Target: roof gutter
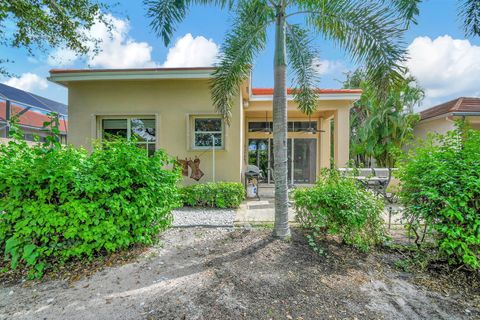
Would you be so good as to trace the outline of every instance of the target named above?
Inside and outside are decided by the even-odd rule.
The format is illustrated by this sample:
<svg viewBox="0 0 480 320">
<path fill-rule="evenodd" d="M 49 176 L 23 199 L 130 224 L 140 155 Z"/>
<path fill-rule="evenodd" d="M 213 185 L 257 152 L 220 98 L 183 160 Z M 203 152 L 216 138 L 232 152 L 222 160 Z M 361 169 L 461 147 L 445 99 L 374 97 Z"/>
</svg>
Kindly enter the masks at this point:
<svg viewBox="0 0 480 320">
<path fill-rule="evenodd" d="M 480 112 L 452 112 L 452 116 L 480 116 Z"/>
</svg>

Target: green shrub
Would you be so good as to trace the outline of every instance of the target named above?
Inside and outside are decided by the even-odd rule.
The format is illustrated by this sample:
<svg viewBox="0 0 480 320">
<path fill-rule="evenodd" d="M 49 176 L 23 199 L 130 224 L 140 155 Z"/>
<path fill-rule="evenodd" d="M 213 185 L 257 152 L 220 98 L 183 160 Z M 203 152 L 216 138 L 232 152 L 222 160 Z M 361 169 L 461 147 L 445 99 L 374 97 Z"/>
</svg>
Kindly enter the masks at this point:
<svg viewBox="0 0 480 320">
<path fill-rule="evenodd" d="M 237 208 L 245 198 L 245 191 L 243 186 L 241 183 L 227 182 L 217 182 L 215 183 L 196 184 L 180 188 L 180 192 L 183 203 L 187 206 L 229 208 Z"/>
<path fill-rule="evenodd" d="M 61 263 L 72 258 L 90 258 L 99 253 L 107 253 L 126 248 L 134 244 L 151 244 L 159 231 L 168 227 L 171 221 L 170 211 L 178 202 L 177 182 L 179 178 L 178 172 L 164 169 L 171 161 L 163 151 L 157 151 L 153 157 L 149 157 L 132 142 L 123 141 L 107 142 L 97 145 L 90 156 L 86 151 L 69 146 L 63 147 L 51 139 L 46 144 L 29 147 L 25 142 L 18 140 L 0 146 L 0 250 L 13 269 L 22 264 L 30 269 L 30 275 L 40 276 L 52 263 Z"/>
<path fill-rule="evenodd" d="M 384 222 L 381 216 L 384 207 L 382 202 L 373 195 L 370 191 L 366 190 L 350 177 L 343 177 L 335 170 L 323 170 L 314 187 L 294 190 L 292 194 L 295 202 L 296 218 L 302 226 L 313 231 L 315 235 L 322 233 L 339 235 L 345 243 L 352 245 L 366 252 L 370 247 L 381 243 L 384 239 Z"/>
<path fill-rule="evenodd" d="M 456 130 L 450 132 L 445 135 L 432 136 L 413 150 L 402 160 L 399 174 L 401 181 L 401 198 L 406 210 L 405 217 L 410 223 L 412 230 L 419 234 L 418 228 L 426 228 L 426 233 L 433 233 L 433 239 L 441 255 L 451 263 L 456 264 L 461 263 L 476 269 L 480 268 L 480 132 L 470 129 L 459 123 Z"/>
</svg>

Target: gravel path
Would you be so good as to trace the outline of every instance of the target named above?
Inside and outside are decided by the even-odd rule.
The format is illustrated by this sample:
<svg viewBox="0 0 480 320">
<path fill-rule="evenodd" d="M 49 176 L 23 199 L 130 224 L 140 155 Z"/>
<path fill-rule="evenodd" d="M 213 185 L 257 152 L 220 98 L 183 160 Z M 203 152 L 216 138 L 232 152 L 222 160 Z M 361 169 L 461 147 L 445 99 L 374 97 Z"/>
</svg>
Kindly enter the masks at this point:
<svg viewBox="0 0 480 320">
<path fill-rule="evenodd" d="M 182 207 L 184 208 L 177 209 L 172 212 L 174 217 L 173 226 L 176 227 L 195 227 L 199 226 L 212 227 L 233 227 L 235 219 L 236 214 L 236 210 L 230 209 L 196 208 L 186 207 Z"/>
</svg>

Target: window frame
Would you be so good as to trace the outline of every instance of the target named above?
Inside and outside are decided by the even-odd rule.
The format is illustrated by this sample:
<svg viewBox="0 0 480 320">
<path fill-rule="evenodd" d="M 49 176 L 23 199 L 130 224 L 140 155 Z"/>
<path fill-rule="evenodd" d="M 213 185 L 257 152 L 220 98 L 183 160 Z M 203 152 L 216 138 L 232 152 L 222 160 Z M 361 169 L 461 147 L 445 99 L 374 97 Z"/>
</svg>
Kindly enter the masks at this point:
<svg viewBox="0 0 480 320">
<path fill-rule="evenodd" d="M 154 120 L 155 128 L 155 141 L 138 141 L 134 143 L 137 145 L 144 145 L 146 146 L 145 150 L 148 154 L 149 149 L 147 148 L 151 145 L 155 146 L 154 147 L 154 151 L 158 149 L 159 135 L 159 129 L 158 116 L 155 114 L 113 114 L 111 115 L 108 114 L 104 115 L 97 115 L 97 126 L 98 130 L 97 132 L 97 136 L 102 142 L 104 138 L 103 120 L 127 120 L 127 140 L 131 141 L 132 133 L 132 128 L 131 123 L 132 119 L 145 119 Z"/>
<path fill-rule="evenodd" d="M 195 138 L 197 133 L 202 133 L 206 134 L 210 133 L 215 134 L 221 133 L 221 145 L 213 147 L 216 150 L 225 150 L 225 122 L 221 115 L 215 114 L 194 114 L 190 116 L 190 150 L 212 150 L 212 146 L 197 146 L 195 142 Z M 195 122 L 196 119 L 220 119 L 221 127 L 221 131 L 196 131 Z"/>
</svg>

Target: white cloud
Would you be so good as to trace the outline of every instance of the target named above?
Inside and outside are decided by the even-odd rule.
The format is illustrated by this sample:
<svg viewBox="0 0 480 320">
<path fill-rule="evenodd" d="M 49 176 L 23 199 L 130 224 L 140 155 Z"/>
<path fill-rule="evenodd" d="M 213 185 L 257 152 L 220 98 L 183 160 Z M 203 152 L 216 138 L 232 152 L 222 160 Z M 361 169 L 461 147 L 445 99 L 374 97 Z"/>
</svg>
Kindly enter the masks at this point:
<svg viewBox="0 0 480 320">
<path fill-rule="evenodd" d="M 405 64 L 409 69 L 411 74 L 416 77 L 420 84 L 426 91 L 426 99 L 423 105 L 427 106 L 427 102 L 432 103 L 439 103 L 460 96 L 476 96 L 480 95 L 480 46 L 473 45 L 467 40 L 454 39 L 448 35 L 437 37 L 434 41 L 428 37 L 418 37 L 409 45 L 408 49 L 410 58 Z"/>
<path fill-rule="evenodd" d="M 91 51 L 85 56 L 87 64 L 93 67 L 106 68 L 130 68 L 153 67 L 156 65 L 151 56 L 152 48 L 147 42 L 138 42 L 129 37 L 130 26 L 129 21 L 117 18 L 111 15 L 106 15 L 112 26 L 110 33 L 108 29 L 103 23 L 99 22 L 93 25 L 91 29 L 85 31 L 89 37 L 99 40 L 98 50 L 98 54 L 94 54 L 95 45 L 93 41 L 87 44 Z M 54 51 L 49 56 L 47 61 L 50 66 L 65 66 L 74 64 L 79 57 L 71 49 L 62 48 Z"/>
<path fill-rule="evenodd" d="M 31 73 L 24 73 L 19 77 L 13 77 L 3 82 L 4 84 L 20 89 L 27 91 L 34 91 L 43 90 L 47 89 L 48 85 L 47 81 L 36 74 Z"/>
<path fill-rule="evenodd" d="M 35 57 L 29 56 L 27 57 L 27 61 L 33 64 L 37 64 L 39 62 Z"/>
<path fill-rule="evenodd" d="M 78 58 L 77 54 L 73 51 L 69 49 L 65 48 L 60 48 L 55 50 L 49 55 L 47 59 L 47 63 L 51 66 L 63 67 L 66 66 L 73 65 Z"/>
<path fill-rule="evenodd" d="M 202 36 L 194 37 L 189 33 L 178 39 L 173 47 L 169 49 L 166 60 L 162 65 L 164 67 L 202 67 L 211 66 L 216 62 L 219 51 L 219 46 L 211 39 L 207 39 Z"/>
<path fill-rule="evenodd" d="M 314 59 L 314 67 L 318 74 L 320 75 L 331 74 L 343 71 L 346 71 L 346 68 L 343 62 L 339 61 L 331 60 L 323 60 L 316 58 L 318 59 Z"/>
</svg>

